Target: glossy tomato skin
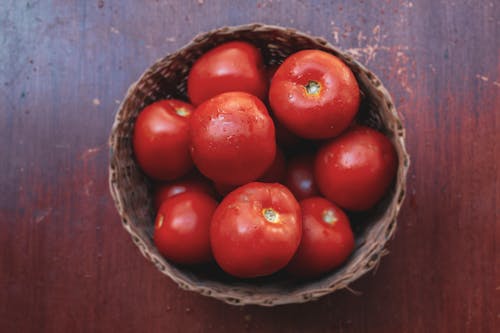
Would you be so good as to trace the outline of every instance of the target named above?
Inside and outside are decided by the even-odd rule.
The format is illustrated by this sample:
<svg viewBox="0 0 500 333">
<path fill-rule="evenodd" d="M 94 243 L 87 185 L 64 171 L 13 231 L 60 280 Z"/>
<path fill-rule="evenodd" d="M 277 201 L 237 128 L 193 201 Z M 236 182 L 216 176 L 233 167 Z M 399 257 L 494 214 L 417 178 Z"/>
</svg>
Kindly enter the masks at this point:
<svg viewBox="0 0 500 333">
<path fill-rule="evenodd" d="M 315 155 L 311 154 L 303 154 L 292 157 L 288 164 L 285 180 L 285 184 L 299 201 L 306 198 L 319 195 L 319 191 L 314 176 L 314 167 Z"/>
<path fill-rule="evenodd" d="M 198 264 L 210 262 L 212 258 L 209 233 L 211 217 L 217 206 L 217 202 L 210 196 L 201 192 L 185 192 L 169 198 L 163 202 L 159 210 L 155 221 L 154 240 L 155 244 L 162 255 L 173 262 L 180 264 Z"/>
<path fill-rule="evenodd" d="M 286 266 L 296 251 L 302 235 L 302 225 L 299 205 L 289 190 L 280 184 L 254 182 L 242 186 L 227 195 L 217 208 L 213 216 L 210 231 L 211 243 L 215 260 L 224 271 L 234 276 L 242 278 L 252 278 L 271 274 Z"/>
<path fill-rule="evenodd" d="M 242 92 L 229 92 L 217 96 L 201 104 L 194 113 L 191 119 L 191 155 L 200 172 L 217 183 L 237 185 L 253 181 L 263 174 L 274 160 L 276 149 L 274 125 L 264 104 L 255 96 Z"/>
<path fill-rule="evenodd" d="M 294 133 L 304 138 L 313 139 L 324 139 L 336 136 L 346 129 L 354 118 L 358 110 L 360 102 L 360 91 L 355 77 L 350 68 L 338 58 L 328 53 L 317 50 L 303 50 L 289 56 L 278 69 L 274 75 L 269 89 L 269 100 L 274 113 L 278 120 Z"/>
<path fill-rule="evenodd" d="M 397 157 L 394 147 L 387 137 L 375 130 L 364 126 L 357 126 L 338 137 L 328 142 L 318 152 L 315 163 L 315 176 L 321 193 L 330 200 L 343 208 L 353 211 L 362 211 L 372 208 L 384 195 L 394 179 L 397 169 Z"/>
<path fill-rule="evenodd" d="M 233 91 L 243 91 L 254 95 L 263 100 L 266 96 L 268 86 L 266 73 L 260 51 L 250 43 L 238 41 L 233 41 L 218 46 L 201 56 L 192 67 L 188 77 L 187 87 L 190 100 L 194 105 L 198 105 L 207 100 L 221 93 Z"/>
<path fill-rule="evenodd" d="M 188 175 L 188 176 L 173 181 L 155 184 L 154 188 L 154 192 L 153 199 L 155 210 L 158 210 L 163 202 L 167 199 L 175 195 L 186 192 L 193 192 L 191 191 L 202 192 L 212 196 L 216 195 L 214 189 L 210 181 L 201 176 Z"/>
<path fill-rule="evenodd" d="M 297 251 L 293 258 L 287 267 L 287 271 L 295 276 L 303 278 L 311 278 L 319 276 L 338 267 L 345 262 L 352 252 L 355 245 L 354 236 L 350 226 L 349 220 L 345 213 L 337 206 L 322 197 L 313 197 L 301 201 L 300 205 L 302 213 L 303 233 L 301 242 Z"/>
<path fill-rule="evenodd" d="M 169 99 L 156 102 L 148 106 L 140 112 L 135 123 L 133 135 L 133 145 L 135 156 L 140 167 L 150 177 L 157 180 L 172 180 L 185 174 L 192 168 L 193 164 L 190 154 L 189 147 L 189 118 L 194 110 L 193 106 L 178 100 Z"/>
</svg>

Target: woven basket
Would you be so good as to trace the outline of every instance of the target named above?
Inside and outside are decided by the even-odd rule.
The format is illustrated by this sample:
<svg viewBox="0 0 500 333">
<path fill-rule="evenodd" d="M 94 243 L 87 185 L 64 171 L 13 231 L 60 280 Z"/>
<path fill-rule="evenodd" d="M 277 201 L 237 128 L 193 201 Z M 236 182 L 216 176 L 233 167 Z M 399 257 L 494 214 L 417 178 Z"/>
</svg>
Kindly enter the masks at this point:
<svg viewBox="0 0 500 333">
<path fill-rule="evenodd" d="M 386 251 L 384 247 L 393 234 L 396 226 L 396 218 L 404 198 L 409 158 L 405 148 L 405 131 L 389 94 L 377 77 L 349 55 L 337 49 L 323 39 L 309 36 L 291 29 L 259 24 L 232 27 L 226 27 L 202 34 L 176 52 L 161 59 L 151 66 L 129 89 L 117 112 L 110 136 L 110 158 L 109 179 L 111 193 L 125 229 L 131 234 L 133 241 L 148 260 L 152 261 L 161 272 L 168 276 L 182 288 L 210 296 L 231 304 L 255 304 L 269 306 L 280 304 L 306 302 L 346 287 L 355 280 L 375 267 Z M 150 182 L 140 169 L 134 159 L 131 140 L 135 119 L 142 108 L 160 99 L 175 98 L 186 100 L 186 80 L 191 66 L 203 53 L 217 45 L 232 40 L 246 40 L 260 48 L 266 64 L 279 64 L 290 54 L 303 49 L 319 49 L 333 54 L 342 59 L 355 74 L 364 98 L 357 120 L 382 131 L 390 138 L 397 151 L 399 163 L 397 179 L 386 197 L 370 213 L 352 217 L 355 221 L 356 248 L 349 260 L 340 268 L 328 275 L 312 281 L 295 281 L 280 273 L 267 278 L 252 280 L 236 280 L 214 269 L 186 268 L 171 264 L 157 251 L 152 240 L 154 217 Z"/>
</svg>

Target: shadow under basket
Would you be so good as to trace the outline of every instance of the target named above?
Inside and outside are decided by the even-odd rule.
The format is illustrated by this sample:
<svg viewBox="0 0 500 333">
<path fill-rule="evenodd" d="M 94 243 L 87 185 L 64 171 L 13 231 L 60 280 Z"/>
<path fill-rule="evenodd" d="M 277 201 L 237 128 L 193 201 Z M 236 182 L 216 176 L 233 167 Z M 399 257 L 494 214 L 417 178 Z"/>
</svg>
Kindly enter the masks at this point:
<svg viewBox="0 0 500 333">
<path fill-rule="evenodd" d="M 409 157 L 405 148 L 405 131 L 389 93 L 375 75 L 349 55 L 337 49 L 321 38 L 313 37 L 291 29 L 259 24 L 221 28 L 198 36 L 183 48 L 159 60 L 143 73 L 139 80 L 130 87 L 116 115 L 110 137 L 110 161 L 109 174 L 110 190 L 124 227 L 131 235 L 134 242 L 146 258 L 154 263 L 161 272 L 168 276 L 182 288 L 215 298 L 231 304 L 254 304 L 268 306 L 281 304 L 306 302 L 346 287 L 361 276 L 374 268 L 386 251 L 384 247 L 395 231 L 396 219 L 405 195 L 406 177 L 409 165 Z M 278 64 L 291 54 L 304 49 L 319 49 L 330 53 L 342 59 L 352 70 L 362 91 L 363 101 L 357 120 L 386 134 L 392 142 L 397 152 L 399 165 L 396 179 L 387 195 L 374 209 L 367 213 L 350 217 L 355 221 L 356 248 L 347 262 L 340 268 L 323 277 L 308 281 L 296 281 L 279 273 L 269 277 L 252 280 L 237 280 L 226 275 L 212 265 L 209 270 L 202 267 L 189 268 L 174 265 L 163 258 L 154 245 L 152 238 L 154 223 L 154 214 L 150 181 L 140 170 L 133 156 L 132 137 L 134 123 L 139 112 L 146 106 L 158 100 L 169 98 L 187 100 L 186 81 L 191 66 L 203 53 L 220 44 L 232 40 L 249 41 L 260 49 L 267 65 Z"/>
</svg>

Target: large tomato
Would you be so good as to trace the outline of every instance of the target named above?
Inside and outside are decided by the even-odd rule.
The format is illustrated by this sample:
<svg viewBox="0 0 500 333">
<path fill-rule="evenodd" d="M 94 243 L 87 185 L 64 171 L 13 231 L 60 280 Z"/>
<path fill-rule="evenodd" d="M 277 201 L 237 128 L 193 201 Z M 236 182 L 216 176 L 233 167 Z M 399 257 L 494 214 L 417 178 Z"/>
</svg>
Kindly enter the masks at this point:
<svg viewBox="0 0 500 333">
<path fill-rule="evenodd" d="M 192 67 L 188 77 L 187 87 L 190 100 L 194 105 L 198 105 L 212 97 L 224 92 L 237 91 L 242 91 L 247 92 L 256 96 L 263 100 L 266 96 L 268 84 L 262 57 L 259 50 L 250 43 L 238 41 L 223 44 L 209 51 L 200 57 Z"/>
<path fill-rule="evenodd" d="M 135 155 L 138 163 L 143 171 L 149 176 L 158 180 L 172 180 L 185 174 L 192 168 L 193 164 L 190 154 L 189 147 L 189 119 L 194 109 L 191 105 L 178 100 L 169 99 L 156 102 L 148 106 L 140 112 L 136 121 L 133 134 L 133 146 Z"/>
<path fill-rule="evenodd" d="M 348 127 L 358 110 L 360 102 L 360 91 L 355 77 L 349 67 L 338 58 L 328 53 L 317 50 L 303 50 L 289 56 L 278 69 L 272 79 L 269 92 L 269 101 L 276 117 L 281 122 L 293 132 L 302 137 L 312 139 L 321 139 L 335 137 Z"/>
<path fill-rule="evenodd" d="M 314 176 L 314 160 L 315 156 L 311 154 L 301 154 L 293 157 L 288 164 L 285 180 L 285 184 L 299 201 L 306 198 L 319 195 L 319 191 Z"/>
<path fill-rule="evenodd" d="M 321 193 L 327 198 L 345 209 L 359 211 L 370 209 L 380 200 L 388 189 L 394 178 L 397 168 L 397 156 L 392 144 L 386 136 L 376 130 L 363 126 L 357 126 L 338 137 L 327 143 L 318 152 L 315 163 L 315 176 Z"/>
<path fill-rule="evenodd" d="M 185 192 L 166 199 L 162 204 L 157 214 L 154 233 L 154 241 L 160 253 L 168 259 L 176 263 L 183 264 L 197 264 L 209 262 L 212 258 L 209 233 L 211 217 L 216 208 L 217 203 L 213 198 L 206 194 L 201 192 Z"/>
<path fill-rule="evenodd" d="M 231 92 L 221 94 L 205 102 L 198 107 L 191 118 L 191 154 L 196 165 L 203 174 L 217 183 L 238 185 L 255 180 L 264 173 L 273 162 L 276 150 L 274 126 L 265 106 L 259 99 L 252 95 L 242 92 Z"/>
<path fill-rule="evenodd" d="M 269 275 L 286 266 L 294 254 L 300 242 L 302 231 L 302 225 L 299 206 L 292 194 L 286 187 L 277 183 L 272 184 L 255 182 L 241 186 L 226 196 L 217 208 L 212 219 L 210 234 L 214 258 L 222 269 L 233 276 L 247 278 Z"/>
<path fill-rule="evenodd" d="M 287 271 L 296 276 L 303 277 L 315 277 L 327 272 L 339 266 L 350 256 L 354 248 L 354 236 L 350 226 L 348 218 L 344 212 L 337 206 L 322 197 L 311 197 L 300 202 L 302 214 L 303 231 L 301 243 L 293 259 L 287 267 Z"/>
<path fill-rule="evenodd" d="M 214 195 L 215 193 L 214 189 L 210 181 L 205 178 L 201 176 L 195 175 L 191 175 L 169 182 L 155 184 L 154 189 L 154 206 L 157 211 L 163 202 L 168 198 L 181 193 L 194 191 L 201 192 L 211 195 Z"/>
</svg>

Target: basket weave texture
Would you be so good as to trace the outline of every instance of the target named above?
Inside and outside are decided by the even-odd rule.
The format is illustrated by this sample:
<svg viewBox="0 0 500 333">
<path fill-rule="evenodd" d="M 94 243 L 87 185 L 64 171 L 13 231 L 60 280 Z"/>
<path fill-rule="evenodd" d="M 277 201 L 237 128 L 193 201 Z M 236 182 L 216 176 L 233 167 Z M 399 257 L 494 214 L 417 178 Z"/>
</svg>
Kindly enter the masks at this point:
<svg viewBox="0 0 500 333">
<path fill-rule="evenodd" d="M 137 82 L 131 85 L 116 115 L 109 140 L 110 148 L 109 183 L 112 196 L 124 226 L 143 255 L 155 264 L 159 271 L 168 276 L 182 288 L 210 296 L 228 303 L 241 305 L 252 304 L 267 306 L 290 303 L 298 303 L 313 300 L 339 289 L 345 288 L 356 279 L 374 268 L 386 252 L 385 247 L 395 230 L 397 216 L 405 196 L 406 178 L 409 165 L 409 157 L 405 148 L 405 133 L 403 125 L 388 92 L 376 76 L 351 56 L 334 47 L 322 38 L 312 37 L 298 31 L 275 26 L 254 24 L 241 26 L 220 28 L 200 35 L 178 51 L 159 60 L 144 72 Z M 308 281 L 295 281 L 280 275 L 264 279 L 242 281 L 229 278 L 218 272 L 212 274 L 173 265 L 163 258 L 154 245 L 152 238 L 154 223 L 154 215 L 150 182 L 139 168 L 133 156 L 132 137 L 134 123 L 139 112 L 146 106 L 160 99 L 173 98 L 187 100 L 186 81 L 191 66 L 203 53 L 220 44 L 232 40 L 249 41 L 261 50 L 266 65 L 279 64 L 289 55 L 302 49 L 319 49 L 335 55 L 343 60 L 351 69 L 355 75 L 364 98 L 358 117 L 358 121 L 380 130 L 386 134 L 395 146 L 399 163 L 396 180 L 388 194 L 370 213 L 363 217 L 363 229 L 356 234 L 356 249 L 348 261 L 342 267 L 319 279 Z"/>
</svg>

